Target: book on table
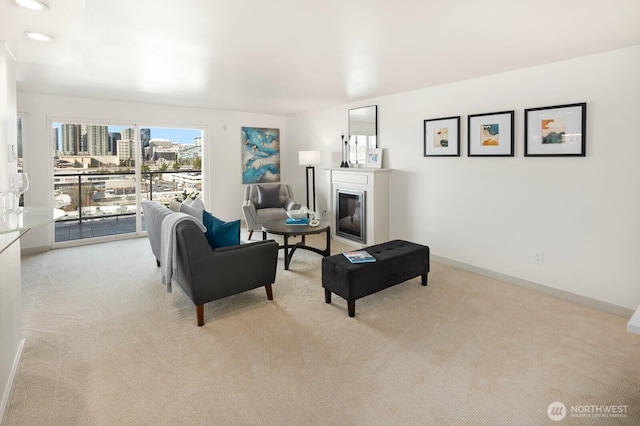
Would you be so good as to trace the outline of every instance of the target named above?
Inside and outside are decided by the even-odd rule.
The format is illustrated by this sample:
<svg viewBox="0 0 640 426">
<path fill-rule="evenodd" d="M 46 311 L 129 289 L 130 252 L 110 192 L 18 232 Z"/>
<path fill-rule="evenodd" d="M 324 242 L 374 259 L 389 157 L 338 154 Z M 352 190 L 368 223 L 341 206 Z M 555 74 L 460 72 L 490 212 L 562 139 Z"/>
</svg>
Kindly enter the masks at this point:
<svg viewBox="0 0 640 426">
<path fill-rule="evenodd" d="M 297 219 L 287 218 L 286 220 L 286 224 L 289 225 L 308 225 L 309 223 L 309 219 L 307 218 Z"/>
<path fill-rule="evenodd" d="M 357 250 L 355 251 L 343 252 L 343 255 L 352 263 L 365 263 L 374 262 L 377 260 L 372 255 L 365 250 Z"/>
</svg>

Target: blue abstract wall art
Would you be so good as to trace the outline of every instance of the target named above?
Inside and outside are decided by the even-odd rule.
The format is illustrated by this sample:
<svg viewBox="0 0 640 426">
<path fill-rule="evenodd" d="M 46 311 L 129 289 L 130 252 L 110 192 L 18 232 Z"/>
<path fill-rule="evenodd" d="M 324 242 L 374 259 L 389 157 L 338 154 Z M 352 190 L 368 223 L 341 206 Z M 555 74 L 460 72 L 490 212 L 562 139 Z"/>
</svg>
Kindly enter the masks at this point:
<svg viewBox="0 0 640 426">
<path fill-rule="evenodd" d="M 280 182 L 280 133 L 279 129 L 273 128 L 264 128 L 242 127 L 242 138 L 243 184 L 275 182 Z"/>
</svg>

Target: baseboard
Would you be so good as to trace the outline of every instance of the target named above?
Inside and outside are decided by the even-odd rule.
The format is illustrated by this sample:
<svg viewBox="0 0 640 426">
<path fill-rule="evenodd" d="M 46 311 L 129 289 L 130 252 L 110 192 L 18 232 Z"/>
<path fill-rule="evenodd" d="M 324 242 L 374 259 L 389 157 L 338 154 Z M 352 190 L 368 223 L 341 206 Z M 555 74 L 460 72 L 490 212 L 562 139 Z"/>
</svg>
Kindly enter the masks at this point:
<svg viewBox="0 0 640 426">
<path fill-rule="evenodd" d="M 341 237 L 337 235 L 332 235 L 331 238 L 337 242 L 354 247 L 354 248 L 361 249 L 365 247 L 366 247 L 366 245 L 346 238 Z"/>
<path fill-rule="evenodd" d="M 7 383 L 5 387 L 1 402 L 0 403 L 0 425 L 2 425 L 4 421 L 5 414 L 8 409 L 12 394 L 16 377 L 18 373 L 21 360 L 25 344 L 25 340 L 24 338 L 20 340 L 18 347 Z"/>
<path fill-rule="evenodd" d="M 582 305 L 590 307 L 606 312 L 626 318 L 630 318 L 633 314 L 635 310 L 594 299 L 548 286 L 516 277 L 450 259 L 431 254 L 431 259 L 438 262 L 481 275 L 492 278 L 515 285 L 563 299 Z"/>
<path fill-rule="evenodd" d="M 48 252 L 51 248 L 48 246 L 38 246 L 40 247 L 21 248 L 21 254 L 22 256 L 33 255 Z"/>
</svg>

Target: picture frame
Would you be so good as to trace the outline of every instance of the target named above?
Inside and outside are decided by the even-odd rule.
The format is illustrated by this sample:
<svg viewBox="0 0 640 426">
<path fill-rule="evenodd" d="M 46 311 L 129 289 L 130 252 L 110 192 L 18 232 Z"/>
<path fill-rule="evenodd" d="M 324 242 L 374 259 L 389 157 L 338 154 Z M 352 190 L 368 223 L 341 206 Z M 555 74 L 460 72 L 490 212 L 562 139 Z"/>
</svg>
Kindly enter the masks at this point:
<svg viewBox="0 0 640 426">
<path fill-rule="evenodd" d="M 241 127 L 241 134 L 242 160 L 242 184 L 249 184 L 271 182 L 280 182 L 280 128 L 275 128 Z"/>
<path fill-rule="evenodd" d="M 524 153 L 525 157 L 544 156 L 586 156 L 586 102 L 570 104 L 525 109 L 525 117 Z"/>
<path fill-rule="evenodd" d="M 424 120 L 424 157 L 431 157 L 460 156 L 460 116 L 450 117 Z"/>
<path fill-rule="evenodd" d="M 468 151 L 467 155 L 471 157 L 475 156 L 479 157 L 514 156 L 514 110 L 507 111 L 470 115 L 468 117 Z"/>
<path fill-rule="evenodd" d="M 381 168 L 382 162 L 383 152 L 382 148 L 368 148 L 366 152 L 365 167 L 368 168 Z"/>
</svg>

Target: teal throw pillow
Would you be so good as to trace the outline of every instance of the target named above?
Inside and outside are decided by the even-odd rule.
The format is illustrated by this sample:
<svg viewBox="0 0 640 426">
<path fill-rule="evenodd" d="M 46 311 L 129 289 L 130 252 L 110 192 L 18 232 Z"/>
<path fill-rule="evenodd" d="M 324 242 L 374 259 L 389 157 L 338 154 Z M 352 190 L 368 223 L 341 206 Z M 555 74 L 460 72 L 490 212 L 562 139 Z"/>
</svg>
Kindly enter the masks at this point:
<svg viewBox="0 0 640 426">
<path fill-rule="evenodd" d="M 230 222 L 225 222 L 215 217 L 209 211 L 203 210 L 203 223 L 207 230 L 205 234 L 208 242 L 212 249 L 240 244 L 240 219 Z"/>
</svg>

